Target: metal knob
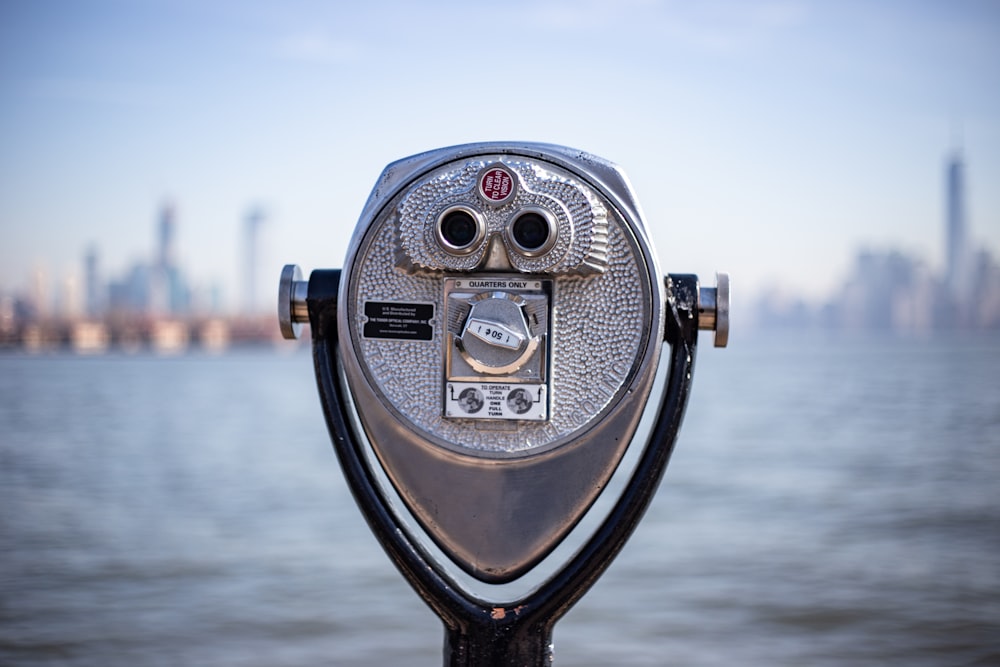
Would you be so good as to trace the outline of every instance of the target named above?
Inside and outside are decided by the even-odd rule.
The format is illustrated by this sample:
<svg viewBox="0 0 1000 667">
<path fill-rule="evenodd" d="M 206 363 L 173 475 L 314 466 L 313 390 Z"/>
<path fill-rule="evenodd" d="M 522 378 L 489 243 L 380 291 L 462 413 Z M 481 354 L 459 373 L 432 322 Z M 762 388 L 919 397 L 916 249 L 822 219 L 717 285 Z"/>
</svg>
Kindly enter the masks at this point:
<svg viewBox="0 0 1000 667">
<path fill-rule="evenodd" d="M 280 330 L 283 338 L 290 340 L 298 339 L 301 333 L 302 323 L 309 322 L 308 309 L 306 301 L 308 293 L 308 281 L 302 280 L 302 272 L 298 265 L 290 264 L 283 267 L 279 283 L 278 306 L 278 317 Z"/>
<path fill-rule="evenodd" d="M 715 332 L 714 347 L 726 347 L 728 343 L 730 321 L 730 278 L 728 273 L 720 272 L 716 274 L 717 286 L 713 288 L 699 287 L 698 296 L 698 328 L 702 330 L 710 330 Z"/>
</svg>

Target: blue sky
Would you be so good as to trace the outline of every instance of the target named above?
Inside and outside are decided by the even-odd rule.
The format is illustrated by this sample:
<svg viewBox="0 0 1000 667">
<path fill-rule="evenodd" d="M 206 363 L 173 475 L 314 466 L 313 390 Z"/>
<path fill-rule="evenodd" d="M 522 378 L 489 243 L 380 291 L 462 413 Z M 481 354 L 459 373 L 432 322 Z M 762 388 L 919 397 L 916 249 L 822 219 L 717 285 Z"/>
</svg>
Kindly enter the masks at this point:
<svg viewBox="0 0 1000 667">
<path fill-rule="evenodd" d="M 1000 255 L 1000 3 L 994 2 L 563 2 L 468 3 L 97 0 L 66 2 L 4 0 L 0 5 L 0 291 L 24 290 L 34 269 L 44 266 L 54 284 L 81 272 L 83 251 L 96 244 L 106 277 L 151 257 L 157 209 L 167 200 L 176 205 L 181 266 L 196 285 L 219 284 L 231 306 L 238 304 L 242 219 L 254 205 L 264 210 L 261 300 L 271 302 L 281 264 L 295 262 L 307 269 L 340 266 L 357 217 L 384 164 L 430 148 L 473 141 L 511 139 L 558 143 L 590 151 L 621 164 L 637 189 L 664 272 L 697 272 L 709 283 L 715 270 L 730 270 L 737 296 L 768 289 L 823 298 L 843 280 L 858 246 L 902 248 L 940 267 L 943 241 L 943 164 L 950 149 L 960 143 L 966 160 L 971 238 Z"/>
</svg>

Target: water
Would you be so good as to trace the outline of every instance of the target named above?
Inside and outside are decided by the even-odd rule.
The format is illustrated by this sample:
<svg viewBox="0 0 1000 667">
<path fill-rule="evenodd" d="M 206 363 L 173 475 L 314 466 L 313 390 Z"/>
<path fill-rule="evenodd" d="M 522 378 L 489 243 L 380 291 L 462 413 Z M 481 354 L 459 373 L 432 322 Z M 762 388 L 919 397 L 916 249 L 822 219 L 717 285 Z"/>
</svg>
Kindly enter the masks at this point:
<svg viewBox="0 0 1000 667">
<path fill-rule="evenodd" d="M 648 514 L 617 562 L 554 630 L 556 665 L 907 665 L 1000 665 L 1000 339 L 928 341 L 747 340 L 725 350 L 701 349 L 691 404 L 671 466 Z M 395 571 L 369 533 L 345 487 L 322 420 L 308 354 L 233 353 L 221 356 L 0 357 L 0 665 L 439 665 L 443 633 L 440 623 Z"/>
</svg>

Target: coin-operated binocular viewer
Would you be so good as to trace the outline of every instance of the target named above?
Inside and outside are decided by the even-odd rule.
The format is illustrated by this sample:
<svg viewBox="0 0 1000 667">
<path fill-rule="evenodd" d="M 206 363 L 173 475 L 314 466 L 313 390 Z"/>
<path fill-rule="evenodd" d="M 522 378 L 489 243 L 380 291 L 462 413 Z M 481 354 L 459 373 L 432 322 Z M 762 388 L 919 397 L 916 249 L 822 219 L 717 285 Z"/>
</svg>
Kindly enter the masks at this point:
<svg viewBox="0 0 1000 667">
<path fill-rule="evenodd" d="M 390 164 L 381 175 L 361 215 L 342 270 L 315 270 L 305 282 L 297 266 L 285 266 L 280 282 L 279 317 L 284 337 L 297 338 L 303 322 L 310 323 L 318 388 L 334 446 L 349 485 L 369 525 L 396 566 L 445 624 L 445 665 L 550 665 L 553 624 L 588 590 L 619 552 L 649 503 L 669 459 L 689 394 L 699 329 L 714 331 L 715 346 L 726 345 L 729 325 L 729 277 L 719 273 L 716 288 L 701 287 L 696 276 L 661 273 L 635 197 L 622 170 L 601 158 L 563 147 L 521 143 L 481 143 L 431 151 Z M 511 596 L 509 589 L 543 562 L 578 525 L 607 486 L 631 447 L 630 462 L 610 507 L 561 564 L 552 565 L 530 591 Z"/>
</svg>

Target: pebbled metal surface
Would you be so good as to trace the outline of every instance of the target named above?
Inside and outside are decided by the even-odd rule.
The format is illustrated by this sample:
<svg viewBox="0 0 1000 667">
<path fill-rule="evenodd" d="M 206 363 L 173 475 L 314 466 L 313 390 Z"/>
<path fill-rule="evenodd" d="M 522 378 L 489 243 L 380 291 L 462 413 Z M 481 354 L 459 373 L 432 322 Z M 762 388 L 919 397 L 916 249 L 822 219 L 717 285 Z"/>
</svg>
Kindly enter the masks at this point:
<svg viewBox="0 0 1000 667">
<path fill-rule="evenodd" d="M 551 253 L 560 257 L 548 267 L 531 267 L 535 272 L 560 273 L 554 296 L 551 349 L 552 409 L 549 423 L 516 422 L 492 425 L 442 418 L 443 336 L 446 328 L 441 307 L 434 312 L 432 341 L 369 340 L 362 337 L 365 301 L 440 303 L 444 278 L 455 273 L 425 268 L 418 272 L 398 267 L 399 252 L 405 253 L 416 265 L 458 268 L 482 258 L 482 252 L 469 258 L 449 256 L 440 250 L 425 231 L 433 226 L 433 213 L 457 202 L 475 203 L 476 175 L 497 157 L 451 165 L 427 177 L 405 193 L 400 203 L 375 223 L 359 249 L 351 280 L 356 286 L 349 309 L 359 355 L 367 377 L 399 415 L 430 440 L 471 450 L 508 453 L 529 451 L 570 437 L 590 424 L 619 397 L 639 361 L 653 322 L 652 303 L 644 258 L 622 221 L 597 199 L 597 194 L 579 183 L 526 160 L 508 160 L 504 163 L 531 187 L 546 194 L 520 196 L 494 210 L 482 203 L 491 233 L 501 230 L 505 220 L 525 202 L 537 205 L 541 197 L 557 196 L 568 204 L 560 207 L 560 240 L 567 248 Z M 512 263 L 535 261 L 512 254 Z"/>
</svg>

